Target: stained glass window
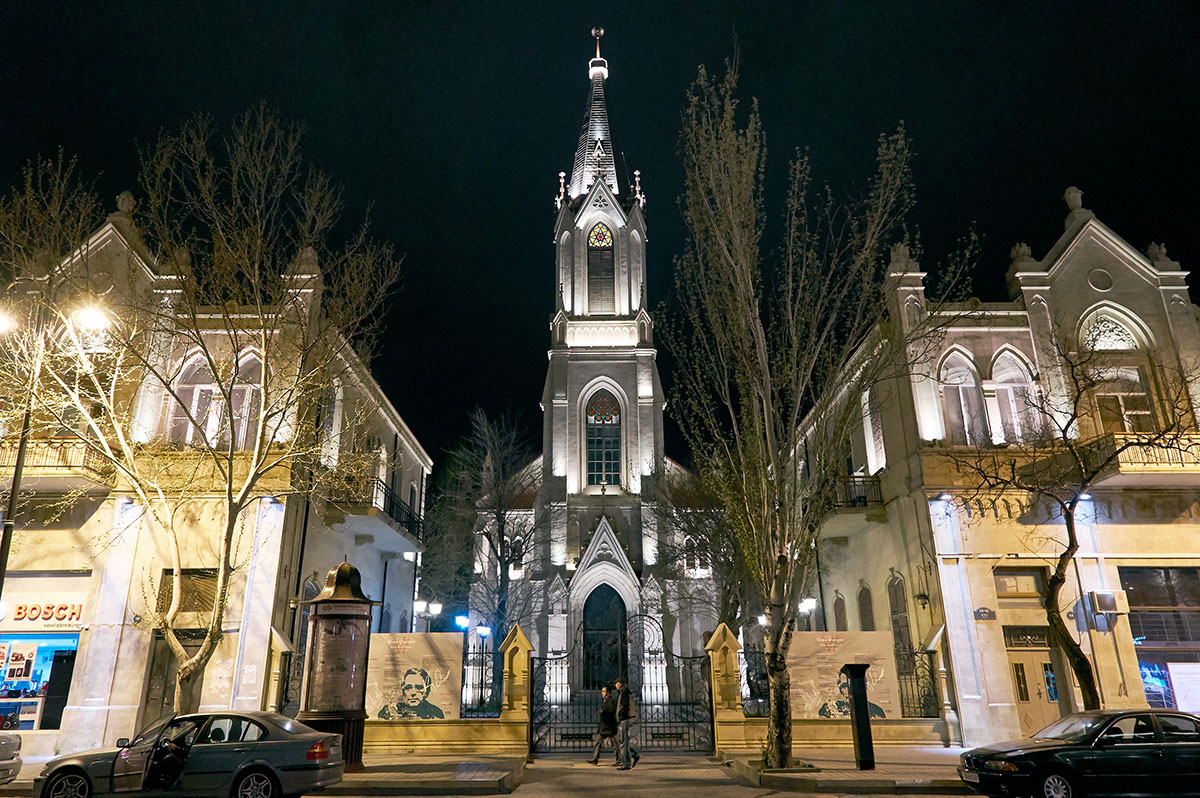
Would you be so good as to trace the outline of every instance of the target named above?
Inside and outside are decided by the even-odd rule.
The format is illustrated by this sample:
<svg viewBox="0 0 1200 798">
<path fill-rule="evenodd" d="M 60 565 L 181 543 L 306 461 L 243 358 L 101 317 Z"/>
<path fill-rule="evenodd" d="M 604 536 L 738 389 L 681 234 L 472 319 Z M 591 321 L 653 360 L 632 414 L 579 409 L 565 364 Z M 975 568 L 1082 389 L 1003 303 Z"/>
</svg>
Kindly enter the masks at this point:
<svg viewBox="0 0 1200 798">
<path fill-rule="evenodd" d="M 613 240 L 611 232 L 607 226 L 602 223 L 598 223 L 592 229 L 588 238 L 588 244 L 589 248 L 611 248 L 613 245 Z"/>
<path fill-rule="evenodd" d="M 620 441 L 621 437 L 620 406 L 616 399 L 609 391 L 600 390 L 592 396 L 586 407 L 587 485 L 619 485 L 621 473 L 620 464 Z"/>
</svg>

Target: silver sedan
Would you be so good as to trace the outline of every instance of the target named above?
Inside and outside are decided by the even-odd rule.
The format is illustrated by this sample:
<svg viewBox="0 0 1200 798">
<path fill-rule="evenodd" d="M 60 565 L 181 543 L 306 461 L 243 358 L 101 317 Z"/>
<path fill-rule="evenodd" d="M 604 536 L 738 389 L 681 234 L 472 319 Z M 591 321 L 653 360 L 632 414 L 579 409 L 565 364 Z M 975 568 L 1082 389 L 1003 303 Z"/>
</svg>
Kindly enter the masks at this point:
<svg viewBox="0 0 1200 798">
<path fill-rule="evenodd" d="M 33 795 L 42 798 L 89 798 L 116 793 L 136 793 L 142 796 L 232 796 L 236 798 L 288 798 L 341 782 L 344 768 L 340 735 L 321 733 L 282 715 L 268 712 L 219 712 L 166 717 L 156 721 L 131 740 L 122 737 L 116 747 L 76 753 L 50 760 L 35 781 Z"/>
</svg>

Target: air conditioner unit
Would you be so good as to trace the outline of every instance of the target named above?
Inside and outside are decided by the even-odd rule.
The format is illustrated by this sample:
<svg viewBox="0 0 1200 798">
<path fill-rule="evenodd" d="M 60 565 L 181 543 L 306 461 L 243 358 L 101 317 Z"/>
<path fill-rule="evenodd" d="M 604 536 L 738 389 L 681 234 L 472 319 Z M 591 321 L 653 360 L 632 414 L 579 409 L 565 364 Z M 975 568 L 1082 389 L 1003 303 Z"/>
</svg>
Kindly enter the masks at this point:
<svg viewBox="0 0 1200 798">
<path fill-rule="evenodd" d="M 1125 590 L 1113 590 L 1109 591 L 1089 591 L 1089 600 L 1093 613 L 1100 614 L 1129 614 L 1129 606 Z"/>
</svg>

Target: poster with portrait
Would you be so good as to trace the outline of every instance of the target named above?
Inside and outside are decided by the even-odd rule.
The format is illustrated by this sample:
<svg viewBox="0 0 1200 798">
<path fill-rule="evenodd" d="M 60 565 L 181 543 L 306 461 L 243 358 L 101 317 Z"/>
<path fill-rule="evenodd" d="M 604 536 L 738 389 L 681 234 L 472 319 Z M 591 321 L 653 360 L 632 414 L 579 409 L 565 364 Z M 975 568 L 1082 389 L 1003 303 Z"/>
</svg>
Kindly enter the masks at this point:
<svg viewBox="0 0 1200 798">
<path fill-rule="evenodd" d="M 10 647 L 9 656 L 6 672 L 6 681 L 26 681 L 31 679 L 35 660 L 37 656 L 38 644 L 34 643 L 12 643 Z"/>
<path fill-rule="evenodd" d="M 901 714 L 897 672 L 894 664 L 893 641 L 891 632 L 795 632 L 788 654 L 793 718 L 849 718 L 850 706 L 847 680 L 840 672 L 843 665 L 850 663 L 865 663 L 870 666 L 866 673 L 868 707 L 871 718 L 900 718 Z"/>
<path fill-rule="evenodd" d="M 372 634 L 369 647 L 366 710 L 369 719 L 396 720 L 419 720 L 458 719 L 460 714 L 463 649 L 463 633 L 439 633 Z"/>
</svg>

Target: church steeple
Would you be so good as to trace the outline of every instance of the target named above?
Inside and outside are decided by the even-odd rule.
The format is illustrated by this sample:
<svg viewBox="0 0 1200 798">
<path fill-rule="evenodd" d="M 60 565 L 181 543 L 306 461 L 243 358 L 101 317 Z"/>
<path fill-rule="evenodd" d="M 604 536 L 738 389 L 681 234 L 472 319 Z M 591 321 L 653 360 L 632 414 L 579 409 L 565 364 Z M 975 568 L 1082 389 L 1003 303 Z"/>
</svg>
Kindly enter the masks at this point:
<svg viewBox="0 0 1200 798">
<path fill-rule="evenodd" d="M 627 193 L 620 158 L 611 135 L 604 87 L 608 74 L 608 63 L 600 54 L 600 39 L 604 33 L 603 28 L 593 28 L 592 33 L 596 41 L 596 57 L 590 60 L 588 71 L 591 87 L 588 109 L 582 127 L 569 186 L 569 196 L 573 200 L 587 192 L 597 180 L 603 180 L 614 194 L 621 196 Z"/>
</svg>

